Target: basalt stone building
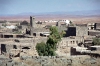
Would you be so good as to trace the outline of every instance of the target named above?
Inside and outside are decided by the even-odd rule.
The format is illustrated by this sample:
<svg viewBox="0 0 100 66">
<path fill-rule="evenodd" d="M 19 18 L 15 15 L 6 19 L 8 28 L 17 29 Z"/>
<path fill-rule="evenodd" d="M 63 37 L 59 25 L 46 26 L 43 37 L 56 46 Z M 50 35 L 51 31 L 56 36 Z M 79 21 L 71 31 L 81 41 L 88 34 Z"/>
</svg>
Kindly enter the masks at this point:
<svg viewBox="0 0 100 66">
<path fill-rule="evenodd" d="M 32 16 L 30 16 L 30 35 L 33 36 L 48 36 L 49 34 L 49 29 L 43 28 L 41 28 L 36 25 L 35 18 Z"/>
<path fill-rule="evenodd" d="M 96 29 L 99 30 L 100 30 L 100 23 L 96 23 Z"/>
<path fill-rule="evenodd" d="M 34 29 L 36 24 L 35 23 L 35 18 L 31 16 L 30 17 L 30 28 L 31 26 L 30 31 L 30 35 L 33 35 L 33 29 Z"/>
<path fill-rule="evenodd" d="M 87 24 L 78 24 L 75 26 L 69 26 L 67 32 L 67 36 L 88 36 L 88 31 Z"/>
</svg>

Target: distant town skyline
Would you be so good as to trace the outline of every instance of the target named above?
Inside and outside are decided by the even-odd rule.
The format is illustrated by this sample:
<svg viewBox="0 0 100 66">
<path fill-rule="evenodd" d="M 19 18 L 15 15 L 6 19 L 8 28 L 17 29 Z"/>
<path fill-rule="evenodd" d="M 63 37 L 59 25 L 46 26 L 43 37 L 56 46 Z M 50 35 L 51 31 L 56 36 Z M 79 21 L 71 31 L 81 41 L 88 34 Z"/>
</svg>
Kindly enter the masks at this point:
<svg viewBox="0 0 100 66">
<path fill-rule="evenodd" d="M 31 13 L 29 12 L 34 13 L 43 13 L 47 12 L 45 13 L 50 12 L 67 12 L 82 11 L 86 11 L 90 10 L 88 11 L 93 10 L 100 10 L 100 6 L 99 8 L 100 4 L 100 0 L 0 0 L 0 15 L 13 14 L 27 13 Z"/>
</svg>

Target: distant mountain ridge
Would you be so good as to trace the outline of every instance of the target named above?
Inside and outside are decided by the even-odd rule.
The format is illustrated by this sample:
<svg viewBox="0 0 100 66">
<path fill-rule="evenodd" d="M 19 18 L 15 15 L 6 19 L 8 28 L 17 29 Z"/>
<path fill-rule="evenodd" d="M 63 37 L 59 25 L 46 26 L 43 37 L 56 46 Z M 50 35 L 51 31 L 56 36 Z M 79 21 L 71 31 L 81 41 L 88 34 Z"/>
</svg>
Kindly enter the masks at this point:
<svg viewBox="0 0 100 66">
<path fill-rule="evenodd" d="M 92 10 L 88 11 L 81 11 L 67 12 L 52 12 L 38 13 L 29 12 L 25 13 L 15 14 L 1 15 L 0 14 L 0 18 L 5 18 L 3 17 L 7 18 L 5 17 L 9 18 L 13 17 L 11 18 L 17 18 L 15 17 L 20 18 L 26 18 L 30 16 L 41 17 L 52 17 L 59 16 L 63 16 L 67 17 L 65 16 L 70 17 L 81 17 L 88 16 L 86 17 L 91 16 L 100 16 L 100 10 Z"/>
<path fill-rule="evenodd" d="M 19 15 L 33 15 L 38 16 L 45 15 L 43 16 L 48 15 L 74 15 L 72 16 L 77 15 L 75 16 L 79 15 L 82 16 L 95 15 L 100 15 L 100 10 L 92 10 L 88 11 L 80 11 L 68 12 L 51 12 L 39 13 L 31 13 L 33 12 L 24 13 L 16 14 Z"/>
</svg>

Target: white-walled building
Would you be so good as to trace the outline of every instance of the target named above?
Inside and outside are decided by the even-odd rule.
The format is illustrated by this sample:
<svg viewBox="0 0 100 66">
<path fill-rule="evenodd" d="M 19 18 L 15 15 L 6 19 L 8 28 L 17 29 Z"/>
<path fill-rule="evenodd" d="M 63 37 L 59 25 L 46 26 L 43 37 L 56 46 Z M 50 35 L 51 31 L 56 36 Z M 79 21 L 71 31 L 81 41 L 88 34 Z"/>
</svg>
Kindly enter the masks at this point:
<svg viewBox="0 0 100 66">
<path fill-rule="evenodd" d="M 63 22 L 67 24 L 65 25 L 69 25 L 70 24 L 70 20 L 60 20 L 60 22 Z"/>
<path fill-rule="evenodd" d="M 6 28 L 11 29 L 15 29 L 17 27 L 13 25 L 9 25 L 11 26 L 6 26 Z"/>
</svg>

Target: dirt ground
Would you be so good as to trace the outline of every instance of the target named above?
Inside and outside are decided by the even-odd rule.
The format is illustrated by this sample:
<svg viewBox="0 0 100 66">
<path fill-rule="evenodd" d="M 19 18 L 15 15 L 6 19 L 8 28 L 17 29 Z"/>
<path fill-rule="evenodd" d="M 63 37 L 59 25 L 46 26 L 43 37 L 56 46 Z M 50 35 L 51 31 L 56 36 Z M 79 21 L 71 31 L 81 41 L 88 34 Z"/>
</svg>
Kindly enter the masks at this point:
<svg viewBox="0 0 100 66">
<path fill-rule="evenodd" d="M 74 23 L 77 24 L 75 23 L 80 23 L 78 24 L 83 23 L 88 23 L 92 22 L 93 24 L 93 22 L 98 23 L 100 23 L 100 16 L 70 16 L 72 17 L 68 16 L 35 16 L 35 20 L 37 21 L 41 21 L 52 20 L 62 20 L 63 19 L 70 20 Z M 17 16 L 15 17 L 0 17 L 0 20 L 15 21 L 22 21 L 26 20 L 26 21 L 30 22 L 30 16 L 18 16 L 20 17 Z"/>
</svg>

